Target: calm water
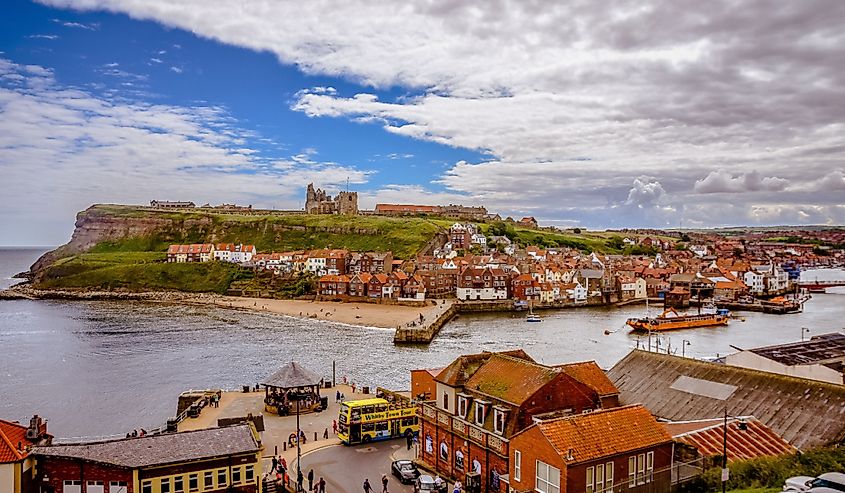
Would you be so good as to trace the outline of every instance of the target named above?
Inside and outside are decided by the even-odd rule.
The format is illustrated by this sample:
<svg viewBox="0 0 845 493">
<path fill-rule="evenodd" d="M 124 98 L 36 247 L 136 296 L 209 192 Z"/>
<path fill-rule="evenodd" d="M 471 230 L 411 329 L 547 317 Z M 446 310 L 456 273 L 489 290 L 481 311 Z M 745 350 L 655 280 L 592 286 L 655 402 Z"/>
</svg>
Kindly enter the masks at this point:
<svg viewBox="0 0 845 493">
<path fill-rule="evenodd" d="M 329 377 L 332 359 L 338 362 L 338 376 L 347 375 L 359 384 L 408 388 L 409 369 L 443 366 L 462 353 L 523 347 L 538 361 L 550 363 L 595 359 L 604 367 L 611 366 L 637 344 L 637 338 L 621 328 L 628 317 L 643 314 L 644 307 L 574 310 L 543 313 L 543 323 L 526 324 L 521 317 L 487 315 L 463 316 L 448 325 L 429 347 L 395 347 L 392 343 L 393 331 L 213 308 L 114 302 L 0 301 L 0 418 L 24 420 L 36 412 L 49 418 L 51 432 L 60 437 L 116 435 L 138 427 L 154 428 L 175 412 L 177 394 L 185 389 L 223 386 L 228 389 L 258 382 L 288 360 L 296 360 Z M 816 295 L 799 315 L 781 316 L 748 313 L 745 322 L 734 321 L 729 327 L 686 331 L 668 335 L 661 345 L 680 349 L 683 339 L 690 341 L 685 352 L 697 356 L 713 356 L 731 351 L 730 345 L 749 347 L 798 340 L 803 326 L 814 334 L 843 329 L 845 322 L 845 289 L 835 294 Z M 0 279 L 25 269 L 42 251 L 15 252 L 0 249 Z"/>
</svg>

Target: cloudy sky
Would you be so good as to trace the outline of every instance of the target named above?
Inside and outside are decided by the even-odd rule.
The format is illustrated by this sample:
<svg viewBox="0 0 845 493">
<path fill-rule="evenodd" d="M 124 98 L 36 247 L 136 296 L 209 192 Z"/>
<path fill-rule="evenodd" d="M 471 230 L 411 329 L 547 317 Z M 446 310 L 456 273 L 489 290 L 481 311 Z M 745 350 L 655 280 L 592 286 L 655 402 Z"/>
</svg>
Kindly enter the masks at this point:
<svg viewBox="0 0 845 493">
<path fill-rule="evenodd" d="M 270 208 L 302 208 L 305 185 L 311 181 L 333 193 L 347 186 L 358 191 L 364 208 L 379 202 L 481 204 L 503 215 L 534 215 L 544 224 L 596 228 L 635 226 L 688 227 L 747 224 L 845 224 L 845 1 L 803 0 L 799 2 L 655 0 L 617 1 L 380 1 L 81 0 L 4 1 L 0 35 L 0 245 L 59 244 L 69 237 L 75 212 L 97 202 L 146 203 L 152 198 L 213 203 L 232 202 Z"/>
</svg>

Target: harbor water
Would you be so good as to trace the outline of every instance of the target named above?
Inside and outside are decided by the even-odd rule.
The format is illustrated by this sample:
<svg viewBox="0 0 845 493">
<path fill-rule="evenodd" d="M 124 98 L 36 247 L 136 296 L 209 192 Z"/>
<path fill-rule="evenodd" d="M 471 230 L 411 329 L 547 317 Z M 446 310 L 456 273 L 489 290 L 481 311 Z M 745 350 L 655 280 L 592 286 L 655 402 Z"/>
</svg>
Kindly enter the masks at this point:
<svg viewBox="0 0 845 493">
<path fill-rule="evenodd" d="M 175 413 L 177 395 L 184 390 L 215 387 L 234 389 L 257 383 L 287 361 L 296 360 L 330 379 L 333 360 L 337 365 L 338 380 L 344 376 L 361 385 L 408 389 L 410 369 L 442 367 L 460 354 L 522 347 L 538 361 L 550 364 L 593 359 L 608 368 L 635 347 L 646 345 L 646 338 L 630 334 L 624 326 L 626 318 L 645 314 L 644 305 L 621 308 L 594 308 L 541 312 L 543 323 L 525 323 L 523 314 L 491 314 L 463 315 L 448 324 L 430 346 L 393 346 L 393 330 L 357 326 L 208 307 L 129 302 L 49 301 L 0 301 L 0 418 L 22 421 L 36 413 L 48 418 L 50 432 L 59 437 L 89 437 L 124 434 L 135 428 L 155 428 Z M 732 346 L 744 348 L 799 340 L 805 327 L 811 336 L 845 328 L 845 289 L 837 288 L 813 297 L 800 315 L 739 314 L 745 321 L 736 320 L 726 327 L 694 329 L 661 335 L 660 349 L 700 357 L 712 357 L 732 352 Z M 43 250 L 6 250 L 0 250 L 0 279 L 9 286 L 11 275 L 26 269 Z M 813 278 L 842 277 L 843 272 L 816 271 Z"/>
</svg>

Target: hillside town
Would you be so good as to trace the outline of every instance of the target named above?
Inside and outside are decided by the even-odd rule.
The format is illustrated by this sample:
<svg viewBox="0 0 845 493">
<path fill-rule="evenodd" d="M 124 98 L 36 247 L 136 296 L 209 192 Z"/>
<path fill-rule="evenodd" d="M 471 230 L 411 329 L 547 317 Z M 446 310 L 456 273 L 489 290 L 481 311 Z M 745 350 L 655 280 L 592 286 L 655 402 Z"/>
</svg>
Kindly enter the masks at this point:
<svg viewBox="0 0 845 493">
<path fill-rule="evenodd" d="M 171 245 L 167 252 L 167 262 L 230 262 L 284 276 L 307 274 L 315 278 L 314 294 L 325 300 L 350 301 L 453 299 L 464 301 L 497 301 L 508 300 L 542 306 L 596 305 L 643 301 L 648 298 L 664 302 L 668 306 L 682 307 L 705 300 L 728 303 L 741 302 L 752 304 L 757 298 L 778 299 L 797 292 L 797 280 L 802 268 L 839 266 L 845 262 L 845 253 L 842 248 L 819 247 L 818 242 L 824 241 L 841 246 L 842 233 L 829 233 L 814 242 L 782 242 L 752 235 L 739 238 L 710 234 L 694 234 L 657 231 L 645 234 L 612 234 L 607 241 L 630 254 L 603 254 L 567 247 L 520 246 L 505 235 L 484 234 L 477 223 L 455 222 L 442 236 L 444 241 L 429 254 L 407 259 L 394 258 L 390 251 L 355 252 L 342 249 L 326 249 L 280 252 L 259 252 L 255 246 L 234 243 Z"/>
</svg>

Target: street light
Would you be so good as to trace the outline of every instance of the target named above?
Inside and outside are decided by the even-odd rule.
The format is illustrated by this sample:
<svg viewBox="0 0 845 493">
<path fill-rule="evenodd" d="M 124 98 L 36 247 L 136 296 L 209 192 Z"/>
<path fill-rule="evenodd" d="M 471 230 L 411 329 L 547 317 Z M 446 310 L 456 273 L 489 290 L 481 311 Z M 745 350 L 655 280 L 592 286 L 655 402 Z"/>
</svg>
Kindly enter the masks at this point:
<svg viewBox="0 0 845 493">
<path fill-rule="evenodd" d="M 801 340 L 803 343 L 804 339 L 804 335 L 805 333 L 809 334 L 810 330 L 809 328 L 803 327 L 801 329 Z"/>
<path fill-rule="evenodd" d="M 682 357 L 685 357 L 685 348 L 686 346 L 691 344 L 689 340 L 683 339 L 682 342 Z"/>
</svg>

